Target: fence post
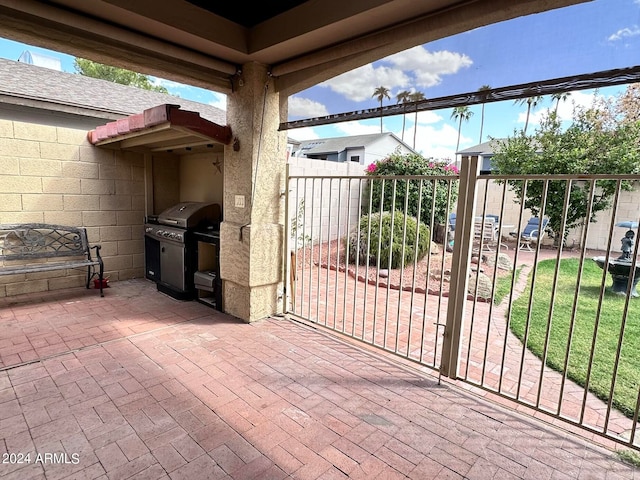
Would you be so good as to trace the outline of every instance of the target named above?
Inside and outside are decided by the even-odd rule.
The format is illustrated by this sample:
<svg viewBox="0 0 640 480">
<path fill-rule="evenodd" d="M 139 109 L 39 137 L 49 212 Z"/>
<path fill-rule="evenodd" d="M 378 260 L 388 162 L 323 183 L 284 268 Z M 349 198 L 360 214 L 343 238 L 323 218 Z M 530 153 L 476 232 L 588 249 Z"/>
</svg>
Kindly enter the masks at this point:
<svg viewBox="0 0 640 480">
<path fill-rule="evenodd" d="M 462 339 L 461 335 L 465 310 L 469 277 L 468 275 L 471 259 L 474 235 L 474 218 L 475 214 L 477 178 L 479 171 L 479 164 L 478 155 L 472 156 L 463 156 L 461 162 L 458 203 L 456 213 L 456 223 L 451 272 L 451 279 L 447 310 L 447 316 L 443 339 L 442 355 L 440 365 L 440 374 L 454 379 L 458 378 L 459 361 Z"/>
<path fill-rule="evenodd" d="M 287 161 L 285 172 L 284 202 L 285 220 L 284 228 L 283 275 L 283 314 L 287 314 L 296 307 L 290 301 L 295 298 L 294 283 L 293 279 L 296 272 L 293 268 L 292 262 L 293 258 L 290 252 L 289 242 L 291 234 L 290 204 L 289 206 L 291 192 L 290 179 L 290 165 Z M 297 188 L 296 193 L 297 196 Z"/>
</svg>

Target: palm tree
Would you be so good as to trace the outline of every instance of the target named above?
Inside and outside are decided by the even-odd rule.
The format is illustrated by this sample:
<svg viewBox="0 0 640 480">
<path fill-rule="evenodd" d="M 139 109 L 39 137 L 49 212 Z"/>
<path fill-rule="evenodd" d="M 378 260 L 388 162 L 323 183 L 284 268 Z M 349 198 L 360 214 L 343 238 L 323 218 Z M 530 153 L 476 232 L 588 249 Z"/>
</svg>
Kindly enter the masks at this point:
<svg viewBox="0 0 640 480">
<path fill-rule="evenodd" d="M 460 106 L 458 107 L 454 107 L 453 111 L 450 117 L 459 121 L 458 136 L 456 148 L 456 152 L 458 151 L 461 133 L 461 129 L 462 121 L 467 121 L 473 116 L 473 112 L 469 108 L 468 106 Z"/>
<path fill-rule="evenodd" d="M 525 125 L 523 131 L 526 135 L 526 132 L 528 125 L 531 111 L 536 108 L 537 105 L 543 100 L 543 96 L 531 96 L 533 97 L 524 98 L 516 100 L 515 101 L 516 104 L 527 105 L 527 111 Z"/>
<path fill-rule="evenodd" d="M 404 104 L 409 102 L 411 93 L 410 91 L 405 90 L 400 92 L 396 95 L 396 99 L 398 104 Z M 403 119 L 401 139 L 404 141 L 404 136 L 406 121 L 406 114 L 403 113 Z"/>
<path fill-rule="evenodd" d="M 572 94 L 569 92 L 560 92 L 551 95 L 552 100 L 556 102 L 554 112 L 557 115 L 558 108 L 561 101 L 566 101 L 566 99 Z"/>
<path fill-rule="evenodd" d="M 372 97 L 376 97 L 377 99 L 380 103 L 380 107 L 382 110 L 382 105 L 384 98 L 390 99 L 389 93 L 389 89 L 383 86 L 380 86 L 375 89 L 373 94 Z M 382 133 L 383 129 L 382 120 L 383 119 L 382 115 L 382 111 L 381 110 L 380 123 L 380 132 Z"/>
<path fill-rule="evenodd" d="M 422 92 L 417 91 L 410 94 L 409 99 L 412 102 L 417 102 L 425 99 L 426 98 Z M 417 126 L 417 117 L 418 111 L 416 105 L 415 116 L 414 128 L 413 147 L 411 148 L 415 149 L 416 142 Z"/>
<path fill-rule="evenodd" d="M 480 130 L 479 143 L 482 143 L 483 130 L 485 110 L 485 104 L 488 93 L 492 88 L 487 84 L 481 86 L 478 90 L 483 99 L 481 111 L 481 121 Z"/>
</svg>

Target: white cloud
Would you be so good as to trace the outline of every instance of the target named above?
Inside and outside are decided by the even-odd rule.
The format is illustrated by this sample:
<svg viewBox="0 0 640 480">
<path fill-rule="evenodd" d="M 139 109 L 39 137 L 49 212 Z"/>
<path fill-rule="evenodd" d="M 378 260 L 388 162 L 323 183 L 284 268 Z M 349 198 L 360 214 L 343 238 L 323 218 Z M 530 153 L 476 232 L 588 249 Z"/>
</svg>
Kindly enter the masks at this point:
<svg viewBox="0 0 640 480">
<path fill-rule="evenodd" d="M 296 117 L 301 117 L 306 118 L 326 116 L 329 115 L 326 106 L 319 102 L 306 98 L 293 96 L 288 99 L 288 105 L 289 115 Z"/>
<path fill-rule="evenodd" d="M 439 122 L 443 120 L 443 117 L 438 114 L 434 111 L 426 111 L 422 112 L 418 112 L 417 118 L 418 124 L 434 124 Z M 412 121 L 414 121 L 416 117 L 414 112 L 414 114 L 407 114 L 407 122 Z"/>
<path fill-rule="evenodd" d="M 438 126 L 434 125 L 421 126 L 419 122 L 416 138 L 416 144 L 415 149 L 427 158 L 432 157 L 438 160 L 448 160 L 453 161 L 455 158 L 455 149 L 458 137 L 458 130 L 448 123 L 444 123 Z M 405 133 L 405 140 L 409 145 L 413 145 L 413 138 L 414 132 L 412 128 Z M 465 144 L 472 142 L 472 140 L 462 135 L 460 139 L 460 148 L 463 148 Z"/>
<path fill-rule="evenodd" d="M 318 85 L 329 88 L 333 91 L 353 101 L 362 101 L 371 99 L 375 88 L 383 85 L 391 91 L 396 89 L 403 88 L 410 84 L 410 79 L 402 70 L 382 66 L 374 67 L 372 63 L 338 76 Z M 395 99 L 392 93 L 390 95 L 392 103 L 395 103 Z"/>
<path fill-rule="evenodd" d="M 596 99 L 603 96 L 592 93 L 587 93 L 576 91 L 571 93 L 567 99 L 559 103 L 557 112 L 559 120 L 564 121 L 570 121 L 574 118 L 573 114 L 575 107 L 589 108 L 593 106 Z M 532 133 L 532 129 L 539 125 L 541 120 L 551 111 L 555 109 L 556 101 L 554 100 L 551 105 L 540 109 L 534 109 L 530 114 L 528 131 Z M 526 106 L 523 111 L 519 112 L 517 122 L 524 124 L 526 120 Z"/>
<path fill-rule="evenodd" d="M 546 110 L 535 111 L 530 112 L 528 124 L 528 133 L 531 133 L 533 127 L 539 125 L 541 119 L 542 119 L 543 115 L 547 113 L 549 109 L 544 109 Z M 517 123 L 526 124 L 526 111 L 518 113 Z"/>
<path fill-rule="evenodd" d="M 443 76 L 457 73 L 462 69 L 471 66 L 473 62 L 470 57 L 464 54 L 444 50 L 433 52 L 429 51 L 422 46 L 418 46 L 408 50 L 395 54 L 384 59 L 383 62 L 389 62 L 395 66 L 400 68 L 404 71 L 410 71 L 416 80 L 416 85 L 427 88 L 440 84 Z"/>
<path fill-rule="evenodd" d="M 287 137 L 298 141 L 314 140 L 315 139 L 321 138 L 317 131 L 314 127 L 304 127 L 300 128 L 287 130 Z"/>
<path fill-rule="evenodd" d="M 355 121 L 343 122 L 335 124 L 336 129 L 339 131 L 338 135 L 344 135 L 348 136 L 380 133 L 380 118 L 364 121 Z M 402 122 L 401 117 L 383 117 L 383 132 L 393 132 L 398 138 L 402 138 Z M 418 113 L 418 129 L 419 135 L 423 126 L 437 124 L 443 120 L 441 116 L 436 113 L 431 111 Z M 408 114 L 406 119 L 404 137 L 406 143 L 411 146 L 413 142 L 413 130 L 415 118 L 415 114 Z"/>
<path fill-rule="evenodd" d="M 631 27 L 626 27 L 619 30 L 615 33 L 609 36 L 608 39 L 610 41 L 618 41 L 623 39 L 640 35 L 640 27 L 636 26 Z"/>
<path fill-rule="evenodd" d="M 336 129 L 342 134 L 346 136 L 373 134 L 380 133 L 380 125 L 378 119 L 378 124 L 374 123 L 368 124 L 357 121 L 353 121 L 340 123 L 335 125 Z M 389 131 L 384 128 L 384 117 L 383 120 L 383 131 Z"/>
<path fill-rule="evenodd" d="M 354 101 L 362 101 L 370 99 L 375 88 L 382 85 L 390 90 L 391 103 L 395 102 L 395 94 L 401 89 L 406 89 L 409 85 L 426 88 L 441 84 L 443 76 L 457 73 L 462 69 L 470 66 L 474 63 L 468 55 L 447 51 L 441 51 L 431 52 L 422 46 L 418 46 L 387 57 L 375 66 L 370 64 L 346 73 L 320 84 Z"/>
<path fill-rule="evenodd" d="M 421 45 L 408 50 L 389 56 L 374 64 L 366 65 L 319 84 L 351 100 L 360 102 L 371 99 L 375 88 L 383 85 L 390 90 L 390 99 L 386 103 L 395 103 L 395 96 L 400 90 L 410 88 L 413 92 L 417 87 L 426 88 L 441 84 L 443 76 L 457 73 L 462 69 L 470 66 L 474 63 L 468 55 L 447 51 L 430 52 Z"/>
</svg>

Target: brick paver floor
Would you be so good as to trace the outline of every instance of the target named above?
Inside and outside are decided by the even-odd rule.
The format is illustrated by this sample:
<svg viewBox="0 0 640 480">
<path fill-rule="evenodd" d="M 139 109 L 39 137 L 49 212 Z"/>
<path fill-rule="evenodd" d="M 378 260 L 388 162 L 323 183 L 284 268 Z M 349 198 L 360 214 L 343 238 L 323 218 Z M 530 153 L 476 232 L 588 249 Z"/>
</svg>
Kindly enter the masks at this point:
<svg viewBox="0 0 640 480">
<path fill-rule="evenodd" d="M 634 468 L 620 462 L 610 450 L 527 416 L 479 398 L 450 383 L 438 384 L 433 376 L 304 325 L 282 318 L 271 318 L 248 325 L 196 302 L 180 302 L 157 292 L 154 285 L 144 279 L 113 283 L 102 299 L 92 290 L 77 289 L 0 300 L 0 352 L 3 363 L 0 373 L 0 473 L 2 479 L 216 479 L 314 479 L 318 478 L 417 479 L 631 479 L 639 476 Z"/>
<path fill-rule="evenodd" d="M 507 327 L 507 300 L 497 305 L 481 301 L 467 301 L 465 318 L 462 334 L 459 375 L 467 382 L 459 385 L 481 395 L 491 395 L 494 400 L 512 402 L 517 398 L 519 407 L 534 414 L 534 409 L 549 413 L 548 420 L 568 426 L 584 425 L 590 430 L 580 429 L 581 433 L 593 439 L 603 434 L 629 442 L 634 426 L 633 419 L 629 418 L 580 386 L 551 368 L 543 365 L 539 358 L 523 347 L 523 343 Z M 343 272 L 306 264 L 298 270 L 297 292 L 295 313 L 313 322 L 338 331 L 432 368 L 439 367 L 442 348 L 442 327 L 447 320 L 448 295 L 428 294 L 388 288 L 384 284 L 376 286 L 357 280 Z M 557 257 L 556 249 L 541 249 L 537 257 L 533 252 L 520 252 L 517 264 L 523 269 L 514 288 L 517 296 L 524 289 L 534 262 Z M 564 251 L 562 258 L 579 257 L 580 251 Z M 585 256 L 586 262 L 592 256 L 603 252 L 590 252 Z M 513 257 L 513 249 L 503 252 Z M 635 444 L 639 437 L 636 427 Z M 550 288 L 547 284 L 536 288 Z"/>
</svg>

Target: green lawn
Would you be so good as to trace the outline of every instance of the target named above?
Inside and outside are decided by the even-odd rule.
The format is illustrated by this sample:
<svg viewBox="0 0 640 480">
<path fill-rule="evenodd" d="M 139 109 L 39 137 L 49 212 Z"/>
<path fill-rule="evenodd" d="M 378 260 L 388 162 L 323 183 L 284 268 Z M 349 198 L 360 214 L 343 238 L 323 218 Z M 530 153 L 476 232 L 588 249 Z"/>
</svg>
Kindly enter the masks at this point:
<svg viewBox="0 0 640 480">
<path fill-rule="evenodd" d="M 602 270 L 590 259 L 585 259 L 572 337 L 567 373 L 568 377 L 581 385 L 585 385 L 598 307 L 598 301 L 601 288 Z M 607 291 L 604 297 L 600 316 L 589 388 L 598 397 L 606 401 L 609 397 L 626 297 L 612 294 Z M 633 416 L 640 383 L 640 299 L 631 299 L 624 332 L 621 353 L 612 404 L 629 417 Z M 561 372 L 564 367 L 579 265 L 579 259 L 562 259 L 560 265 L 555 301 L 553 307 L 546 364 Z M 554 278 L 555 260 L 545 260 L 538 263 L 531 316 L 530 317 L 528 347 L 537 356 L 542 357 L 549 322 L 550 300 Z M 511 330 L 523 341 L 532 280 L 530 276 L 528 287 L 512 306 Z M 606 285 L 608 289 L 612 281 L 607 273 Z"/>
<path fill-rule="evenodd" d="M 493 301 L 496 305 L 500 304 L 503 300 L 508 299 L 512 288 L 512 277 L 515 275 L 514 283 L 517 283 L 522 269 L 522 267 L 518 267 L 507 275 L 499 275 L 496 282 L 495 290 L 494 294 Z"/>
</svg>

